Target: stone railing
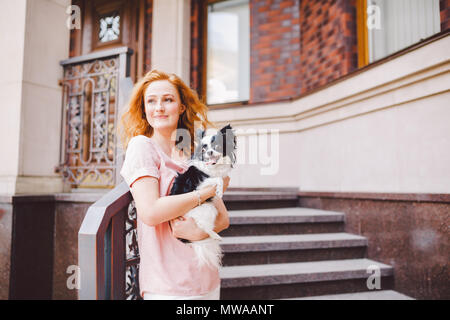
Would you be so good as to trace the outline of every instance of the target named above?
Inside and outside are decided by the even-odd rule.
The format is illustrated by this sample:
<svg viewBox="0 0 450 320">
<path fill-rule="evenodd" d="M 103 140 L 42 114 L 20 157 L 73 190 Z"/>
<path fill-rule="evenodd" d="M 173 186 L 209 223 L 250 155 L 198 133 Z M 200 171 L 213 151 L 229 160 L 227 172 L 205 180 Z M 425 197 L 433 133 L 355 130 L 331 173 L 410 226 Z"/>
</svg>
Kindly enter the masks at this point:
<svg viewBox="0 0 450 320">
<path fill-rule="evenodd" d="M 128 300 L 140 299 L 138 282 L 139 264 L 139 252 L 137 243 L 136 222 L 136 211 L 132 197 L 128 187 L 124 181 L 115 188 L 106 194 L 89 208 L 78 233 L 78 262 L 80 269 L 80 278 L 79 299 L 119 300 L 130 299 Z"/>
</svg>

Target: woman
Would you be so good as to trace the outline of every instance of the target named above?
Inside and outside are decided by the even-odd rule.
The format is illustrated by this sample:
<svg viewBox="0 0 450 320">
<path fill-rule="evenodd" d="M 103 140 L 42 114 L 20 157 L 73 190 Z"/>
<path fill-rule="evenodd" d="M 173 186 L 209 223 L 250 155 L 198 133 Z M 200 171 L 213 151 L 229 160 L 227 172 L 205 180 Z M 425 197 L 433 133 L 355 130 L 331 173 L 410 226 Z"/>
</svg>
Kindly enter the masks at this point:
<svg viewBox="0 0 450 320">
<path fill-rule="evenodd" d="M 137 231 L 140 256 L 140 273 L 139 280 L 141 295 L 145 299 L 219 299 L 220 282 L 218 269 L 207 266 L 198 269 L 195 253 L 192 248 L 176 238 L 181 238 L 193 241 L 205 239 L 209 235 L 199 229 L 192 218 L 184 219 L 183 215 L 207 199 L 215 196 L 216 186 L 210 186 L 197 191 L 179 195 L 167 196 L 177 172 L 183 173 L 188 167 L 186 163 L 194 147 L 194 122 L 200 122 L 205 129 L 212 125 L 207 119 L 207 108 L 199 99 L 196 93 L 186 86 L 180 78 L 173 74 L 152 70 L 143 77 L 134 87 L 128 109 L 122 117 L 123 141 L 126 152 L 121 174 L 131 190 L 137 211 Z M 214 231 L 219 232 L 229 227 L 228 213 L 221 198 L 214 197 L 214 203 L 218 211 Z M 190 148 L 178 149 L 174 140 L 176 129 L 188 130 L 192 139 Z M 228 176 L 224 181 L 224 192 L 229 182 Z"/>
</svg>

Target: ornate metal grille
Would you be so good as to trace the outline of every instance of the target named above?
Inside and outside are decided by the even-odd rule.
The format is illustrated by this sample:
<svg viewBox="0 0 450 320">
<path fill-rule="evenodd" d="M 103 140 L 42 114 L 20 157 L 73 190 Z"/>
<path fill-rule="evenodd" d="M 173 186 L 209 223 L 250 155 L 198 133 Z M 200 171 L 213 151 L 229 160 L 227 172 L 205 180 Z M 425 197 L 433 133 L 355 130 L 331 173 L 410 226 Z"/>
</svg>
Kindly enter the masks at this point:
<svg viewBox="0 0 450 320">
<path fill-rule="evenodd" d="M 139 254 L 139 250 L 137 242 L 137 221 L 136 223 L 137 214 L 134 202 L 134 199 L 130 204 L 128 208 L 128 212 L 125 223 L 126 225 L 125 235 L 126 237 L 126 263 L 125 267 L 126 277 L 125 296 L 127 300 L 137 300 L 141 299 L 139 289 L 139 260 L 140 262 Z"/>
<path fill-rule="evenodd" d="M 61 62 L 64 67 L 64 77 L 62 81 L 63 91 L 63 116 L 61 140 L 62 155 L 58 169 L 62 174 L 65 181 L 73 187 L 114 187 L 116 183 L 117 151 L 117 145 L 115 132 L 118 118 L 119 108 L 123 103 L 119 98 L 119 81 L 126 76 L 128 56 L 131 52 L 128 48 L 119 48 L 94 54 L 74 58 Z"/>
</svg>

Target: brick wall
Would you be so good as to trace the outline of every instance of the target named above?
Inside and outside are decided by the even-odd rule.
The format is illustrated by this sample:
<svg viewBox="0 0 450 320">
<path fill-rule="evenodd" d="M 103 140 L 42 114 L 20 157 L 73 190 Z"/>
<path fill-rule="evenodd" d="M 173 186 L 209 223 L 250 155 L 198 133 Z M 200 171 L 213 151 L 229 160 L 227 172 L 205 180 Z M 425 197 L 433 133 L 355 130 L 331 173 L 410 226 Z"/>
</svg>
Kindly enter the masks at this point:
<svg viewBox="0 0 450 320">
<path fill-rule="evenodd" d="M 311 1 L 301 1 L 300 13 L 300 20 L 301 38 L 300 42 L 301 50 L 301 65 L 300 69 L 302 77 L 302 82 L 301 93 L 305 93 L 320 86 L 324 85 L 349 73 L 357 68 L 357 52 L 356 7 L 355 0 L 315 0 Z"/>
<path fill-rule="evenodd" d="M 450 0 L 440 0 L 440 9 L 441 27 L 441 31 L 447 31 L 449 28 L 450 30 Z"/>
<path fill-rule="evenodd" d="M 281 1 L 277 0 L 250 0 L 250 13 L 251 51 L 250 64 L 251 74 L 250 103 L 274 101 L 287 99 L 300 93 L 301 84 L 300 63 L 300 0 Z"/>
<path fill-rule="evenodd" d="M 265 0 L 263 1 L 250 1 L 251 19 L 251 96 L 250 103 L 289 99 L 324 85 L 349 73 L 357 68 L 356 0 L 310 0 L 306 1 L 294 0 L 289 1 Z"/>
</svg>

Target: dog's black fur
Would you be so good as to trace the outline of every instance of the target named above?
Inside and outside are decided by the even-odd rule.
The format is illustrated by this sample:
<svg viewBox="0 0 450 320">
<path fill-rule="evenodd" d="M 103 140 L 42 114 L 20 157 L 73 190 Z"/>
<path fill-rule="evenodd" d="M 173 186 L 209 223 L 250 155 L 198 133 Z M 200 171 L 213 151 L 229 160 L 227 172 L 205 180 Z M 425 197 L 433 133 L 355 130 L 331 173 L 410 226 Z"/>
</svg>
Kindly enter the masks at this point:
<svg viewBox="0 0 450 320">
<path fill-rule="evenodd" d="M 183 174 L 178 174 L 174 181 L 174 182 L 170 191 L 170 195 L 184 194 L 190 192 L 195 191 L 198 185 L 204 180 L 210 176 L 194 166 L 190 166 Z"/>
<path fill-rule="evenodd" d="M 170 195 L 174 195 L 187 193 L 196 190 L 197 186 L 205 179 L 209 177 L 208 175 L 194 166 L 190 166 L 183 174 L 178 174 L 174 181 L 174 182 L 170 191 Z M 181 238 L 177 238 L 184 243 L 190 243 L 191 241 Z M 210 202 L 212 198 L 205 200 Z"/>
</svg>

